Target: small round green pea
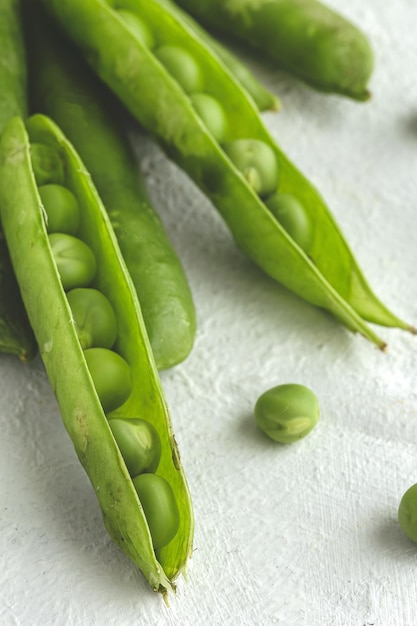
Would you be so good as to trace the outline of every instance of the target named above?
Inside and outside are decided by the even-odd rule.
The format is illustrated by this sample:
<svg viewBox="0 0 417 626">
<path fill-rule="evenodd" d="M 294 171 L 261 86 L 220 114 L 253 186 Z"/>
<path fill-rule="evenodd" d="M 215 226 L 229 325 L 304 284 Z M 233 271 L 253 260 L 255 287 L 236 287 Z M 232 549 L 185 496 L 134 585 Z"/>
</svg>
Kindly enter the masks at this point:
<svg viewBox="0 0 417 626">
<path fill-rule="evenodd" d="M 220 103 L 213 97 L 205 93 L 194 93 L 190 95 L 190 99 L 196 111 L 214 138 L 220 143 L 224 143 L 227 133 L 227 122 L 224 110 Z"/>
<path fill-rule="evenodd" d="M 268 437 L 280 443 L 292 443 L 306 436 L 314 427 L 318 423 L 320 415 L 319 404 L 317 398 L 313 392 L 305 386 L 297 384 L 283 384 L 270 389 L 261 395 L 255 404 L 255 418 L 258 425 Z"/>
<path fill-rule="evenodd" d="M 266 206 L 280 223 L 297 245 L 305 251 L 309 249 L 312 237 L 312 226 L 310 218 L 301 202 L 292 194 L 286 193 L 275 193 L 265 201 Z"/>
<path fill-rule="evenodd" d="M 401 528 L 408 538 L 417 543 L 417 484 L 413 484 L 404 494 L 401 499 L 398 511 L 398 520 Z"/>
<path fill-rule="evenodd" d="M 118 9 L 118 14 L 140 42 L 145 46 L 151 49 L 154 45 L 154 39 L 153 35 L 147 25 L 143 21 L 136 13 L 122 9 Z"/>
<path fill-rule="evenodd" d="M 199 66 L 190 53 L 181 47 L 170 45 L 165 45 L 154 51 L 155 55 L 164 66 L 172 77 L 179 83 L 186 93 L 198 92 L 203 90 L 203 75 Z"/>
<path fill-rule="evenodd" d="M 63 184 L 65 179 L 64 166 L 62 159 L 58 151 L 51 146 L 44 144 L 33 142 L 30 146 L 31 163 L 36 182 L 39 187 L 50 183 Z"/>
<path fill-rule="evenodd" d="M 169 483 L 163 477 L 150 473 L 146 473 L 138 476 L 133 479 L 133 483 L 137 492 L 145 514 L 151 535 L 154 549 L 158 549 L 168 544 L 173 538 L 178 531 L 180 519 L 180 515 L 173 491 Z"/>
<path fill-rule="evenodd" d="M 114 418 L 109 419 L 109 424 L 115 439 L 131 476 L 135 477 L 141 474 L 156 471 L 161 457 L 161 443 L 160 438 L 154 426 L 149 422 L 145 420 L 137 418 Z"/>
<path fill-rule="evenodd" d="M 78 229 L 80 216 L 79 208 L 77 200 L 70 190 L 61 185 L 53 184 L 48 184 L 39 187 L 38 189 L 43 206 L 47 215 L 47 232 L 54 233 L 58 232 L 75 235 Z"/>
<path fill-rule="evenodd" d="M 67 291 L 76 287 L 81 287 L 88 286 L 92 281 L 96 272 L 96 262 L 95 257 L 90 247 L 85 243 L 74 236 L 62 233 L 53 233 L 48 236 L 49 241 L 62 283 L 64 290 Z"/>
<path fill-rule="evenodd" d="M 113 351 L 105 348 L 90 348 L 84 351 L 84 355 L 96 390 L 105 413 L 109 413 L 122 405 L 130 395 L 132 388 L 131 370 L 128 364 L 120 355 Z"/>
<path fill-rule="evenodd" d="M 249 184 L 259 196 L 264 197 L 270 195 L 278 188 L 279 180 L 279 165 L 275 154 L 271 147 L 262 141 L 253 139 L 239 139 L 232 142 L 226 143 L 223 147 L 225 151 L 235 166 L 243 175 Z"/>
<path fill-rule="evenodd" d="M 72 311 L 76 331 L 82 348 L 87 349 L 93 347 L 111 348 L 116 340 L 117 330 L 117 320 L 112 306 L 109 301 L 103 293 L 95 289 L 89 288 L 77 288 L 67 292 L 67 298 Z"/>
</svg>

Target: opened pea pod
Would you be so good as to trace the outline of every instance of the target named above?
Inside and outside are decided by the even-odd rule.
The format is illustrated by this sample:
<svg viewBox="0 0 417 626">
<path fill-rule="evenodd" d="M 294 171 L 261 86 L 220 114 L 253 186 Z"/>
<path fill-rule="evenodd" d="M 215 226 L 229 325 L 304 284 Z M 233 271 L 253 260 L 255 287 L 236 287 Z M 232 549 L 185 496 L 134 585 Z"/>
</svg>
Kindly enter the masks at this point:
<svg viewBox="0 0 417 626">
<path fill-rule="evenodd" d="M 49 118 L 39 115 L 30 118 L 25 126 L 21 118 L 13 118 L 4 131 L 0 145 L 0 197 L 1 217 L 12 262 L 46 370 L 58 401 L 65 426 L 96 493 L 108 533 L 142 571 L 153 588 L 163 593 L 171 588 L 175 579 L 185 568 L 191 551 L 193 531 L 193 519 L 190 497 L 174 439 L 167 406 L 160 383 L 136 294 L 105 210 L 82 161 L 60 130 Z M 62 187 L 64 199 L 71 198 L 70 206 L 78 206 L 78 227 L 74 230 L 72 215 L 61 221 L 61 232 L 49 232 L 51 206 L 43 207 L 45 196 L 38 182 L 38 161 L 32 161 L 32 146 L 46 146 L 55 161 L 48 183 Z M 133 481 L 144 474 L 154 477 L 152 489 L 147 487 L 141 504 L 141 492 Z M 91 323 L 90 315 L 97 319 L 97 309 L 102 308 L 100 324 Z M 62 253 L 62 241 L 66 245 L 70 238 L 70 253 Z"/>
<path fill-rule="evenodd" d="M 16 115 L 26 116 L 26 77 L 25 56 L 20 18 L 20 3 L 16 0 L 4 0 L 0 5 L 0 134 L 10 118 Z M 36 342 L 24 309 L 19 290 L 13 271 L 2 231 L 0 226 L 0 351 L 16 355 L 23 360 L 28 360 L 36 354 Z"/>
<path fill-rule="evenodd" d="M 332 313 L 351 330 L 359 332 L 382 348 L 385 344 L 365 322 L 414 331 L 412 327 L 389 311 L 368 285 L 329 209 L 316 189 L 285 155 L 269 134 L 253 102 L 230 73 L 197 35 L 184 26 L 178 15 L 158 0 L 127 0 L 108 2 L 101 0 L 43 0 L 44 4 L 83 52 L 91 65 L 147 130 L 151 132 L 174 161 L 184 169 L 213 202 L 226 221 L 237 243 L 266 273 L 309 302 Z M 269 201 L 274 194 L 284 194 L 291 197 L 303 214 L 288 228 L 288 218 L 279 220 L 282 204 L 268 208 Z M 193 106 L 192 95 L 203 92 L 220 106 L 224 116 L 224 125 L 214 124 L 210 112 L 203 115 Z M 152 33 L 152 47 L 147 46 L 126 22 L 127 10 Z M 188 57 L 190 71 L 184 76 L 184 63 L 177 67 L 172 63 L 179 50 Z M 300 224 L 306 226 L 307 237 L 291 236 L 291 229 L 298 229 Z M 177 51 L 166 61 L 166 48 Z"/>
<path fill-rule="evenodd" d="M 149 197 L 144 180 L 120 119 L 120 104 L 114 101 L 114 97 L 97 79 L 74 48 L 55 32 L 41 7 L 30 3 L 26 8 L 25 16 L 29 25 L 27 43 L 30 56 L 30 107 L 33 112 L 46 114 L 56 122 L 77 150 L 91 175 L 108 213 L 121 250 L 139 298 L 147 332 L 158 369 L 174 366 L 186 358 L 192 349 L 196 331 L 196 317 L 191 291 L 181 262 Z M 133 21 L 138 37 L 149 43 L 152 36 L 148 29 Z M 53 195 L 53 186 L 47 184 L 40 192 Z M 131 20 L 125 16 L 127 25 L 133 29 Z"/>
</svg>

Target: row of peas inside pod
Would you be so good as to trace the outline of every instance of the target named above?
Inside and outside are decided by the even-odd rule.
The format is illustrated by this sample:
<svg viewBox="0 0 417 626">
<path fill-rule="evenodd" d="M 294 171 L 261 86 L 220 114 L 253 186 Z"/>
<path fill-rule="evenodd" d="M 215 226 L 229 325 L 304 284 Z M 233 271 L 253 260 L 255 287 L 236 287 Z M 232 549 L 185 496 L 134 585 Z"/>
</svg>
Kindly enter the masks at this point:
<svg viewBox="0 0 417 626">
<path fill-rule="evenodd" d="M 31 159 L 40 198 L 42 202 L 50 246 L 67 299 L 72 312 L 73 321 L 98 397 L 109 422 L 110 427 L 137 492 L 147 520 L 155 550 L 167 545 L 175 535 L 179 526 L 180 515 L 173 491 L 167 480 L 156 474 L 161 455 L 161 440 L 156 430 L 150 422 L 137 417 L 127 418 L 117 417 L 117 410 L 129 397 L 132 387 L 131 372 L 128 363 L 114 348 L 118 332 L 116 314 L 106 295 L 93 286 L 97 267 L 96 259 L 90 247 L 77 236 L 80 218 L 79 204 L 73 193 L 64 186 L 65 178 L 61 160 L 52 147 L 37 143 L 31 143 Z"/>
<path fill-rule="evenodd" d="M 251 138 L 243 138 L 227 142 L 228 131 L 226 116 L 220 101 L 204 91 L 204 78 L 203 73 L 197 62 L 189 52 L 182 47 L 170 45 L 155 46 L 155 38 L 147 25 L 133 12 L 119 8 L 118 14 L 133 32 L 143 45 L 147 46 L 165 67 L 173 79 L 177 81 L 188 96 L 192 105 L 212 136 L 222 147 L 230 159 L 256 193 L 260 196 L 271 213 L 301 249 L 308 252 L 312 237 L 312 224 L 302 204 L 294 194 L 279 192 L 279 164 L 273 150 L 263 141 Z"/>
</svg>

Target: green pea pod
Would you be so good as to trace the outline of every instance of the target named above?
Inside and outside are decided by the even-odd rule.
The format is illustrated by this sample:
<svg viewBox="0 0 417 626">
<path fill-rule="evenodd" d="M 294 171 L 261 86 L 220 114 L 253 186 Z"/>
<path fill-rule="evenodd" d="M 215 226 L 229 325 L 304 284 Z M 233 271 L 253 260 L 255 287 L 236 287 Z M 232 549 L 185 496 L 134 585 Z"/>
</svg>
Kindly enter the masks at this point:
<svg viewBox="0 0 417 626">
<path fill-rule="evenodd" d="M 4 0 L 0 6 L 0 133 L 10 118 L 16 115 L 25 115 L 26 109 L 26 75 L 23 42 L 20 21 L 20 9 L 18 0 Z M 3 235 L 0 228 L 0 351 L 18 355 L 23 361 L 32 358 L 36 352 L 36 343 L 26 315 L 17 284 L 10 261 Z"/>
<path fill-rule="evenodd" d="M 268 274 L 312 304 L 327 309 L 350 329 L 361 333 L 381 347 L 386 344 L 367 326 L 365 320 L 386 326 L 397 327 L 413 331 L 411 327 L 389 311 L 370 289 L 332 215 L 318 192 L 290 161 L 270 136 L 253 102 L 205 45 L 182 25 L 181 21 L 156 0 L 125 0 L 117 5 L 137 13 L 151 31 L 158 34 L 159 43 L 180 46 L 194 57 L 205 79 L 205 92 L 224 104 L 228 131 L 226 143 L 248 138 L 264 143 L 275 154 L 280 170 L 280 192 L 294 195 L 302 204 L 312 225 L 312 241 L 306 253 L 291 238 L 241 174 L 198 116 L 187 95 L 150 50 L 129 31 L 115 9 L 102 0 L 42 0 L 65 30 L 81 48 L 89 62 L 137 118 L 156 138 L 169 155 L 181 166 L 211 199 L 226 221 L 238 245 Z"/>
<path fill-rule="evenodd" d="M 0 198 L 1 214 L 10 255 L 47 372 L 58 401 L 65 426 L 69 433 L 78 456 L 90 479 L 101 508 L 105 525 L 110 535 L 142 571 L 153 588 L 165 594 L 178 574 L 184 570 L 191 551 L 193 524 L 191 504 L 169 418 L 168 410 L 154 362 L 135 291 L 107 215 L 83 162 L 58 128 L 49 118 L 39 115 L 29 118 L 26 128 L 20 118 L 13 118 L 6 127 L 0 145 Z M 157 472 L 172 488 L 180 514 L 179 529 L 171 542 L 160 550 L 156 559 L 148 525 L 135 489 L 102 408 L 77 335 L 71 312 L 50 247 L 44 217 L 31 163 L 29 141 L 44 144 L 57 150 L 64 167 L 66 187 L 74 194 L 80 206 L 80 226 L 77 235 L 93 250 L 97 263 L 97 271 L 92 286 L 106 295 L 114 310 L 118 324 L 118 333 L 114 349 L 126 362 L 131 369 L 132 389 L 127 401 L 107 417 L 147 419 L 155 427 L 161 440 L 161 457 Z"/>
<path fill-rule="evenodd" d="M 339 93 L 360 101 L 367 100 L 370 95 L 367 85 L 373 70 L 374 61 L 372 49 L 365 35 L 355 26 L 330 8 L 315 0 L 228 0 L 175 0 L 184 8 L 204 23 L 234 37 L 258 50 L 280 67 L 297 76 L 321 91 Z"/>
<path fill-rule="evenodd" d="M 160 0 L 160 2 L 176 13 L 183 23 L 193 30 L 198 37 L 203 41 L 217 54 L 219 58 L 233 74 L 243 87 L 251 96 L 260 111 L 273 110 L 277 111 L 282 107 L 279 98 L 262 86 L 245 64 L 208 32 L 186 12 L 179 7 L 171 0 Z"/>
<path fill-rule="evenodd" d="M 140 300 L 144 319 L 158 369 L 168 368 L 184 360 L 192 349 L 196 331 L 196 317 L 191 293 L 184 270 L 159 217 L 152 206 L 132 150 L 120 124 L 118 115 L 109 99 L 112 95 L 101 85 L 68 43 L 59 39 L 45 21 L 45 15 L 30 14 L 29 44 L 31 63 L 31 107 L 35 112 L 47 114 L 58 124 L 79 153 L 91 175 L 106 208 Z"/>
</svg>

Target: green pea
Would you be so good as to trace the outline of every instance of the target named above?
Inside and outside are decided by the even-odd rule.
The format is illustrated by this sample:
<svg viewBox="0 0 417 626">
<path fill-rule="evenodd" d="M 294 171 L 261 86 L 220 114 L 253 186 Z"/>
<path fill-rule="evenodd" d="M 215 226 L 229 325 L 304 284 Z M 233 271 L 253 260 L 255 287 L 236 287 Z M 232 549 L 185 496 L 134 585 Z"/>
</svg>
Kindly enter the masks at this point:
<svg viewBox="0 0 417 626">
<path fill-rule="evenodd" d="M 170 484 L 163 477 L 150 473 L 140 475 L 133 479 L 133 483 L 137 492 L 145 514 L 153 542 L 154 549 L 160 548 L 168 544 L 173 538 L 177 532 L 179 527 L 180 515 L 177 503 Z"/>
<path fill-rule="evenodd" d="M 156 430 L 152 424 L 145 420 L 137 418 L 128 418 L 124 419 L 115 417 L 109 420 L 110 427 L 131 476 L 134 477 L 144 473 L 155 472 L 159 464 L 161 453 L 161 443 L 160 438 Z"/>
<path fill-rule="evenodd" d="M 79 226 L 79 208 L 77 200 L 73 194 L 65 186 L 54 184 L 42 185 L 38 190 L 47 216 L 47 230 L 51 233 L 61 232 L 66 234 L 75 235 Z"/>
<path fill-rule="evenodd" d="M 270 389 L 260 396 L 255 405 L 255 418 L 258 425 L 268 437 L 280 443 L 292 443 L 306 436 L 314 427 L 318 423 L 320 415 L 319 404 L 317 398 L 313 392 L 305 386 L 297 384 L 283 384 Z"/>
<path fill-rule="evenodd" d="M 112 306 L 104 294 L 95 289 L 89 288 L 77 288 L 67 292 L 67 298 L 71 308 L 75 326 L 82 349 L 87 349 L 93 347 L 111 348 L 116 340 L 117 330 L 117 320 Z"/>
<path fill-rule="evenodd" d="M 196 111 L 214 138 L 220 143 L 224 143 L 227 133 L 227 125 L 226 116 L 223 108 L 219 102 L 211 96 L 205 93 L 194 93 L 189 96 Z"/>
<path fill-rule="evenodd" d="M 132 389 L 132 382 L 130 368 L 128 364 L 120 355 L 113 351 L 105 348 L 98 348 L 94 347 L 84 351 L 85 358 L 99 398 L 105 413 L 109 413 L 119 407 L 126 401 L 130 394 Z"/>
<path fill-rule="evenodd" d="M 266 205 L 290 236 L 298 245 L 301 248 L 306 251 L 310 247 L 312 236 L 312 227 L 310 218 L 300 201 L 294 195 L 287 193 L 275 193 L 265 201 Z"/>
<path fill-rule="evenodd" d="M 63 162 L 57 150 L 51 146 L 39 143 L 33 143 L 30 145 L 31 157 L 31 163 L 36 182 L 38 186 L 45 185 L 50 183 L 63 184 L 65 179 L 64 167 Z"/>
<path fill-rule="evenodd" d="M 137 14 L 127 10 L 121 9 L 117 11 L 119 15 L 135 36 L 142 44 L 151 49 L 154 45 L 154 39 L 152 34 L 150 30 L 147 25 L 140 18 Z"/>
<path fill-rule="evenodd" d="M 401 499 L 398 511 L 398 520 L 401 528 L 408 538 L 417 543 L 417 484 L 413 484 L 404 494 Z"/>
<path fill-rule="evenodd" d="M 65 291 L 78 287 L 88 286 L 94 278 L 96 271 L 96 261 L 93 253 L 89 246 L 79 239 L 73 236 L 62 233 L 53 233 L 48 236 L 52 251 L 58 270 Z"/>
<path fill-rule="evenodd" d="M 279 165 L 275 154 L 271 147 L 261 140 L 251 139 L 240 139 L 223 145 L 224 149 L 227 154 L 238 170 L 241 172 L 255 192 L 262 197 L 270 195 L 277 189 L 279 182 Z"/>
<path fill-rule="evenodd" d="M 181 86 L 187 93 L 197 92 L 203 90 L 203 75 L 199 66 L 190 53 L 181 47 L 166 45 L 155 50 L 154 54 L 167 70 L 170 74 Z"/>
</svg>

